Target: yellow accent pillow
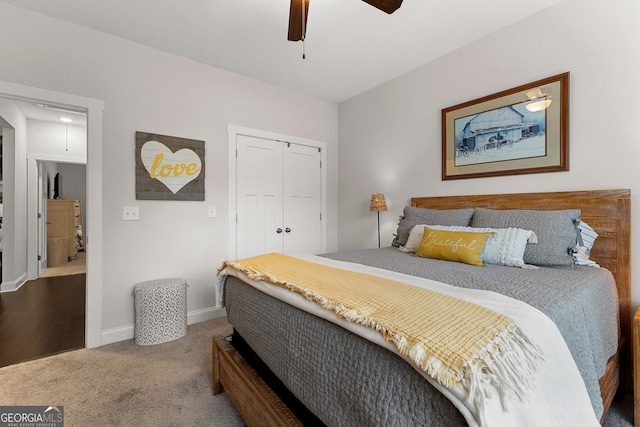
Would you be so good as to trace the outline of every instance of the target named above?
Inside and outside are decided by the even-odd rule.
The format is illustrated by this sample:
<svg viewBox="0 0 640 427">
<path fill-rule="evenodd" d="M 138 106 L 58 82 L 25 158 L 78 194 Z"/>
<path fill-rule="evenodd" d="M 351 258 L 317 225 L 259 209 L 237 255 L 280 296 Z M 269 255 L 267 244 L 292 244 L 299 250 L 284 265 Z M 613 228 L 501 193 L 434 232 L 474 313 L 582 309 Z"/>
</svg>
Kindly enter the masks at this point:
<svg viewBox="0 0 640 427">
<path fill-rule="evenodd" d="M 479 266 L 483 266 L 481 255 L 486 241 L 491 236 L 491 232 L 463 232 L 435 230 L 425 226 L 422 239 L 415 255 L 419 257 L 430 258 L 466 263 L 472 265 Z"/>
</svg>

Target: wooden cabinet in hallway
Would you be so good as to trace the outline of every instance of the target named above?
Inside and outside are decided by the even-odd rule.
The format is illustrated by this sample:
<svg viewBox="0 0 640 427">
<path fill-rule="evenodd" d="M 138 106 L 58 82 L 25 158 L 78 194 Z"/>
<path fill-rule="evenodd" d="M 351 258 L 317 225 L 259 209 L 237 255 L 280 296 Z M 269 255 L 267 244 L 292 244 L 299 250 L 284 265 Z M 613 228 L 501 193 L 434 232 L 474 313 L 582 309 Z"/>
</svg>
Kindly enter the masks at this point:
<svg viewBox="0 0 640 427">
<path fill-rule="evenodd" d="M 54 199 L 48 201 L 48 211 L 47 215 L 48 227 L 47 236 L 49 239 L 54 238 L 63 238 L 68 239 L 68 256 L 72 261 L 76 257 L 78 250 L 84 250 L 84 232 L 82 218 L 82 208 L 80 200 L 72 199 Z"/>
</svg>

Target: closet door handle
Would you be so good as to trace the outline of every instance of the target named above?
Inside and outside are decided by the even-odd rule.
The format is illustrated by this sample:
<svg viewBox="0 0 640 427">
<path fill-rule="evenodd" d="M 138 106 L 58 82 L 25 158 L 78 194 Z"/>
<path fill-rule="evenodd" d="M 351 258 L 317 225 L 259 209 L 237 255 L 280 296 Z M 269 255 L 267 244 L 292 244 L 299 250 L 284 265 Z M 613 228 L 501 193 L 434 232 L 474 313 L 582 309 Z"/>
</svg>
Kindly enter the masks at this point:
<svg viewBox="0 0 640 427">
<path fill-rule="evenodd" d="M 285 232 L 287 233 L 291 232 L 291 229 L 287 227 L 286 229 L 285 227 Z"/>
<path fill-rule="evenodd" d="M 283 229 L 282 231 L 282 228 L 277 228 L 276 232 L 279 234 L 282 233 Z"/>
</svg>

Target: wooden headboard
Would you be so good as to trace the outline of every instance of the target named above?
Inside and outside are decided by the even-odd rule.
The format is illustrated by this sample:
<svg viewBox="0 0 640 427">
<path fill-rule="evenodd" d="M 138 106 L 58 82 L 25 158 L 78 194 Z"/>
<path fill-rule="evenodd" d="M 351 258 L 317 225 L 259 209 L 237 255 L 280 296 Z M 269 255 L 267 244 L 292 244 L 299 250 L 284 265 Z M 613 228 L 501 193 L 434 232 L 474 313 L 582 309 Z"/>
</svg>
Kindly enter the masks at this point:
<svg viewBox="0 0 640 427">
<path fill-rule="evenodd" d="M 620 334 L 626 341 L 627 350 L 631 347 L 631 269 L 630 260 L 631 238 L 631 203 L 629 189 L 585 191 L 506 194 L 480 195 L 441 197 L 416 197 L 411 199 L 411 206 L 438 209 L 454 209 L 468 207 L 481 207 L 491 209 L 535 209 L 540 210 L 581 209 L 581 219 L 590 225 L 599 235 L 589 257 L 609 270 L 615 277 L 618 290 L 620 309 Z"/>
</svg>

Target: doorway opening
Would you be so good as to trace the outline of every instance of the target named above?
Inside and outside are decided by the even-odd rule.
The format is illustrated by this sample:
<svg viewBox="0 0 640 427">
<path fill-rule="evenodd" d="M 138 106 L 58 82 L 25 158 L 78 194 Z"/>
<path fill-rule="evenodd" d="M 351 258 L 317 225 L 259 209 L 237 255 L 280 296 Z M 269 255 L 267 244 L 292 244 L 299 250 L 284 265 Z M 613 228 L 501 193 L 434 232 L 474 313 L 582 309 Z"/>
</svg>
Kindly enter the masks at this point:
<svg viewBox="0 0 640 427">
<path fill-rule="evenodd" d="M 27 250 L 27 282 L 3 296 L 0 314 L 0 339 L 3 343 L 0 353 L 0 367 L 85 347 L 85 318 L 86 272 L 83 218 L 81 208 L 86 198 L 86 159 L 87 147 L 86 114 L 76 110 L 67 110 L 61 106 L 11 99 L 12 106 L 17 107 L 17 117 L 12 118 L 14 131 L 26 133 L 26 145 L 23 137 L 14 139 L 13 161 L 18 164 L 26 151 L 26 171 L 16 166 L 8 177 L 16 194 L 22 189 L 25 175 L 29 184 L 29 177 L 37 173 L 37 185 L 26 185 L 27 215 L 27 234 L 20 233 L 22 219 L 15 216 L 4 223 L 4 227 L 13 229 L 14 240 L 23 239 Z M 30 227 L 37 216 L 36 252 Z M 50 159 L 66 159 L 65 163 L 54 162 Z M 63 194 L 62 175 L 67 178 Z M 26 126 L 22 121 L 19 112 L 26 118 Z M 12 261 L 19 262 L 21 257 L 16 255 Z"/>
<path fill-rule="evenodd" d="M 79 164 L 38 161 L 38 265 L 38 278 L 66 276 L 86 273 L 86 257 L 87 249 L 85 241 L 84 225 L 86 221 L 84 206 L 86 206 L 86 164 Z"/>
<path fill-rule="evenodd" d="M 86 141 L 86 181 L 87 189 L 85 210 L 86 220 L 84 236 L 87 250 L 86 255 L 85 304 L 86 310 L 84 334 L 86 348 L 93 348 L 102 345 L 102 211 L 101 207 L 102 193 L 102 115 L 104 107 L 103 101 L 0 81 L 0 113 L 7 109 L 12 114 L 17 108 L 15 101 L 39 103 L 87 112 Z M 9 266 L 7 259 L 3 256 L 3 280 L 0 290 L 10 293 L 23 285 L 30 279 L 35 280 L 38 276 L 38 252 L 39 248 L 38 217 L 38 161 L 46 161 L 76 163 L 66 153 L 56 157 L 40 153 L 27 153 L 26 115 L 16 119 L 17 113 L 14 117 L 4 117 L 11 120 L 16 118 L 10 138 L 3 138 L 3 196 L 5 231 L 3 241 L 5 252 L 8 244 L 16 255 Z M 7 166 L 10 162 L 16 166 L 18 172 L 12 180 L 8 178 Z M 7 159 L 7 139 L 12 139 L 14 146 L 10 148 L 11 162 Z M 9 220 L 13 229 L 9 232 Z M 11 276 L 7 276 L 10 267 Z"/>
</svg>

